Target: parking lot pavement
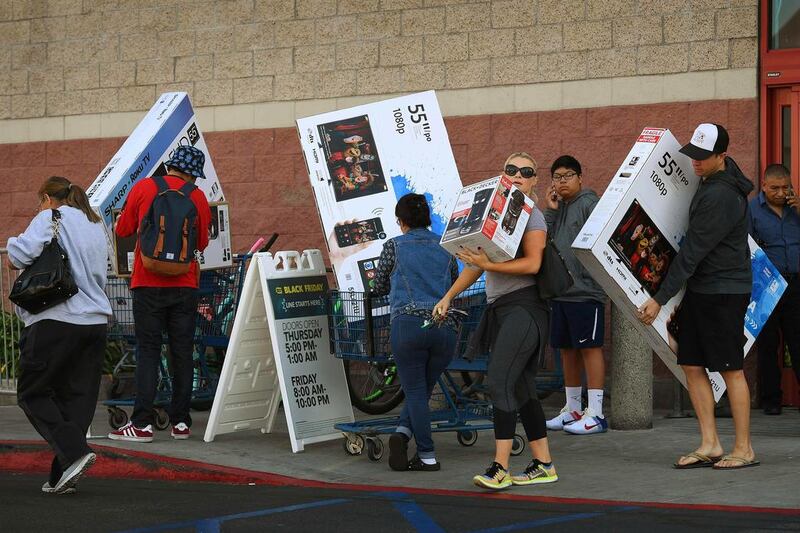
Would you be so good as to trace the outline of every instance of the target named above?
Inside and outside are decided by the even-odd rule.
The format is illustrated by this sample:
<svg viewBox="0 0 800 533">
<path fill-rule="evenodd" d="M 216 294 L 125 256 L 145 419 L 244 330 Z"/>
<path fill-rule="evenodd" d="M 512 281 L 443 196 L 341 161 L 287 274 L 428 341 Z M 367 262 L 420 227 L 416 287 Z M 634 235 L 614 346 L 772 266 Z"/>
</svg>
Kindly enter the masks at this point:
<svg viewBox="0 0 800 533">
<path fill-rule="evenodd" d="M 210 483 L 193 483 L 152 480 L 86 478 L 81 480 L 76 494 L 55 496 L 41 493 L 42 475 L 0 473 L 0 501 L 2 505 L 2 530 L 7 533 L 37 531 L 133 532 L 186 531 L 332 531 L 492 532 L 533 530 L 545 526 L 556 527 L 558 531 L 585 531 L 587 527 L 599 531 L 709 531 L 800 530 L 800 511 L 739 509 L 665 504 L 621 504 L 610 502 L 582 502 L 510 494 L 444 494 L 440 491 L 358 490 L 296 486 L 245 485 Z"/>
</svg>

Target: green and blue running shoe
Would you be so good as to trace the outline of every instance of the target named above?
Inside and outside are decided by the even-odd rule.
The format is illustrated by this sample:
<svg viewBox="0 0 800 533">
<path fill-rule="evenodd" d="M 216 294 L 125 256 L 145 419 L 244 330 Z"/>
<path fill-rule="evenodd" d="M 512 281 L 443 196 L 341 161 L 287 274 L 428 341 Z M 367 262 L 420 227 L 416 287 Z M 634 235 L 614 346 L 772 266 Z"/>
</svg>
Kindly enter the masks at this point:
<svg viewBox="0 0 800 533">
<path fill-rule="evenodd" d="M 493 462 L 483 475 L 481 474 L 474 476 L 473 481 L 476 486 L 493 490 L 498 490 L 506 488 L 512 485 L 512 478 L 508 471 L 504 469 L 502 465 L 496 462 Z"/>
<path fill-rule="evenodd" d="M 537 459 L 533 459 L 521 475 L 512 476 L 511 480 L 514 485 L 527 485 L 549 483 L 558 481 L 558 476 L 552 463 L 549 467 L 545 467 L 543 463 Z"/>
</svg>

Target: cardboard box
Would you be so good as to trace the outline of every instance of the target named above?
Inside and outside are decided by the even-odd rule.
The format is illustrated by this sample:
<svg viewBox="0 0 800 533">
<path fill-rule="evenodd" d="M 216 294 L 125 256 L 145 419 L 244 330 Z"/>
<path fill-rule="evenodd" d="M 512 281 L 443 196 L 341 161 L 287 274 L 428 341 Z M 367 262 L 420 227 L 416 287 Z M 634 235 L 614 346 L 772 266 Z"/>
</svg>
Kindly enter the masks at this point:
<svg viewBox="0 0 800 533">
<path fill-rule="evenodd" d="M 209 270 L 233 265 L 232 260 L 229 207 L 226 202 L 213 202 L 209 204 L 211 212 L 211 227 L 209 231 L 209 243 L 206 249 L 200 254 L 200 270 Z M 114 251 L 114 262 L 117 266 L 116 276 L 127 277 L 131 275 L 134 263 L 134 252 L 137 240 L 137 233 L 127 237 L 120 237 L 113 233 Z M 120 213 L 120 209 L 113 209 L 114 221 Z"/>
<path fill-rule="evenodd" d="M 489 179 L 463 188 L 439 244 L 452 254 L 456 254 L 461 246 L 473 249 L 481 248 L 485 250 L 489 258 L 495 262 L 507 261 L 515 257 L 534 205 L 532 200 L 515 187 L 507 177 L 503 176 Z"/>
<path fill-rule="evenodd" d="M 443 233 L 462 185 L 436 97 L 434 91 L 426 91 L 296 120 L 300 143 L 339 291 L 362 292 L 369 288 L 385 240 L 401 234 L 394 212 L 397 200 L 409 192 L 426 196 L 431 213 L 431 230 L 439 235 Z"/>
<path fill-rule="evenodd" d="M 573 243 L 572 248 L 577 258 L 606 292 L 612 301 L 645 338 L 675 376 L 685 385 L 685 376 L 678 366 L 676 355 L 677 344 L 668 331 L 668 324 L 684 293 L 683 289 L 665 304 L 652 326 L 645 326 L 638 319 L 636 312 L 639 306 L 656 293 L 679 249 L 687 229 L 691 201 L 700 183 L 700 178 L 694 174 L 690 159 L 679 152 L 681 146 L 668 129 L 646 128 L 641 134 Z M 752 297 L 743 325 L 746 342 L 743 352 L 748 352 L 761 328 L 782 294 L 786 284 L 755 243 L 750 239 L 754 278 Z M 720 374 L 709 373 L 716 400 L 724 393 L 725 385 Z"/>
<path fill-rule="evenodd" d="M 202 253 L 199 260 L 201 270 L 208 270 L 232 265 L 232 255 L 230 225 L 229 205 L 225 202 L 213 202 L 210 204 L 211 212 L 211 226 L 209 232 L 209 243 L 206 249 Z"/>
<path fill-rule="evenodd" d="M 164 164 L 179 145 L 191 145 L 203 151 L 206 156 L 204 167 L 205 179 L 198 179 L 196 184 L 205 194 L 209 202 L 219 202 L 224 200 L 222 189 L 202 134 L 197 125 L 194 111 L 187 94 L 182 92 L 163 93 L 87 190 L 90 205 L 101 217 L 105 223 L 113 269 L 118 273 L 112 224 L 114 210 L 122 208 L 130 190 L 138 180 L 149 176 L 166 174 Z"/>
</svg>

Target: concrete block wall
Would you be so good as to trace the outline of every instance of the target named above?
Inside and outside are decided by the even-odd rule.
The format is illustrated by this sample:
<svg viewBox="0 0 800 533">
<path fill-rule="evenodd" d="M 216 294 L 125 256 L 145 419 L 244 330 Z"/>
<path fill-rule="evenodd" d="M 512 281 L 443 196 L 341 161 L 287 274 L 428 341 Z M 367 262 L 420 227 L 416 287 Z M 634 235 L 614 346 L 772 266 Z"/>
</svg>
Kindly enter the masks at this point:
<svg viewBox="0 0 800 533">
<path fill-rule="evenodd" d="M 754 69 L 757 61 L 757 0 L 172 0 L 3 0 L 0 4 L 0 119 L 24 119 L 147 110 L 160 92 L 185 89 L 199 107 L 351 97 L 430 89 L 460 89 L 651 75 Z"/>
</svg>

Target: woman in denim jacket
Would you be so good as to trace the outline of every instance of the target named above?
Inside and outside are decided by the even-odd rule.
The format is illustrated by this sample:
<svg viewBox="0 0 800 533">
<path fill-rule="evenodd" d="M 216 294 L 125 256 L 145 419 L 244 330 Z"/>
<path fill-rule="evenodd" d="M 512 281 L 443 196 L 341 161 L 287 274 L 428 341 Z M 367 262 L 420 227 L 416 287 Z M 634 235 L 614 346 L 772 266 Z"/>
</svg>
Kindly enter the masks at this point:
<svg viewBox="0 0 800 533">
<path fill-rule="evenodd" d="M 441 467 L 435 456 L 428 404 L 433 389 L 439 377 L 453 357 L 456 338 L 455 325 L 451 319 L 440 321 L 429 327 L 433 307 L 446 293 L 458 275 L 456 260 L 439 245 L 440 236 L 427 229 L 431 223 L 429 207 L 424 196 L 417 194 L 407 194 L 398 201 L 395 212 L 402 234 L 385 242 L 380 258 L 372 294 L 376 296 L 389 295 L 391 314 L 391 348 L 406 398 L 396 432 L 389 439 L 389 465 L 395 471 L 438 471 Z M 408 456 L 408 443 L 413 435 L 416 441 L 417 453 L 409 462 Z"/>
</svg>

